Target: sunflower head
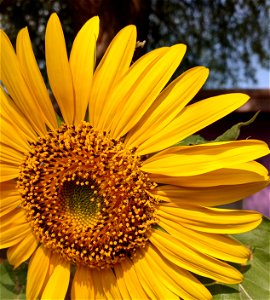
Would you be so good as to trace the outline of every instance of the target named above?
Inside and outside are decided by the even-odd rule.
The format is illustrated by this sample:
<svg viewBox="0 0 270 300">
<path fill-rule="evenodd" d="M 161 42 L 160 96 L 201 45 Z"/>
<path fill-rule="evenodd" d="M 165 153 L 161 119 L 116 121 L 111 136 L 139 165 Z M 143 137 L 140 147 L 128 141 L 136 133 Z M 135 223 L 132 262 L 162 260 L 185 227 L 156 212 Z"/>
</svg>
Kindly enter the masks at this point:
<svg viewBox="0 0 270 300">
<path fill-rule="evenodd" d="M 33 227 L 33 231 L 40 243 L 58 253 L 72 262 L 98 268 L 110 267 L 126 257 L 130 257 L 135 253 L 137 248 L 144 248 L 150 234 L 151 226 L 155 221 L 154 212 L 158 202 L 146 192 L 154 189 L 155 184 L 149 180 L 149 176 L 140 170 L 141 160 L 134 149 L 126 149 L 121 141 L 113 139 L 105 132 L 97 132 L 89 123 L 83 122 L 77 126 L 63 125 L 31 145 L 31 149 L 22 164 L 18 180 L 18 188 L 22 196 L 22 206 L 25 210 L 28 222 Z"/>
<path fill-rule="evenodd" d="M 8 248 L 8 260 L 16 267 L 29 260 L 26 294 L 28 299 L 64 299 L 71 281 L 71 297 L 77 299 L 211 299 L 210 293 L 197 278 L 196 274 L 223 283 L 234 284 L 242 281 L 243 275 L 227 262 L 245 264 L 251 252 L 226 234 L 241 233 L 255 228 L 261 221 L 261 215 L 256 212 L 221 209 L 213 207 L 236 201 L 261 189 L 269 184 L 268 170 L 253 160 L 270 153 L 265 142 L 254 140 L 214 142 L 188 146 L 177 143 L 245 104 L 250 97 L 239 93 L 217 96 L 192 104 L 188 104 L 204 84 L 209 72 L 203 67 L 192 68 L 167 84 L 183 57 L 187 47 L 181 44 L 157 49 L 132 62 L 136 44 L 136 28 L 128 25 L 116 35 L 99 64 L 95 67 L 95 55 L 99 26 L 98 16 L 90 19 L 81 29 L 74 40 L 70 54 L 67 54 L 63 32 L 57 15 L 53 13 L 48 22 L 45 39 L 46 66 L 50 87 L 61 113 L 61 126 L 57 120 L 57 116 L 35 59 L 27 29 L 22 29 L 18 34 L 15 52 L 6 34 L 2 30 L 0 58 L 2 70 L 0 79 L 4 88 L 0 88 L 1 100 L 1 175 L 0 242 L 1 248 Z"/>
</svg>

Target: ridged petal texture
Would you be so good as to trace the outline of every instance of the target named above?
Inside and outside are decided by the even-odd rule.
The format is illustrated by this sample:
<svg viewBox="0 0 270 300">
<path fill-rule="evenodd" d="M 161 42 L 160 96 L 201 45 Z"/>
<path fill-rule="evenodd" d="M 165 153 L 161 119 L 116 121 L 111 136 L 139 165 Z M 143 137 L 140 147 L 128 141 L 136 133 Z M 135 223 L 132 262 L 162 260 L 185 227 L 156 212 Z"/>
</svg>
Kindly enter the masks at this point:
<svg viewBox="0 0 270 300">
<path fill-rule="evenodd" d="M 28 85 L 24 78 L 21 68 L 19 60 L 13 48 L 11 43 L 6 35 L 3 31 L 0 31 L 0 56 L 1 66 L 0 79 L 8 91 L 9 94 L 12 98 L 15 104 L 36 132 L 41 136 L 46 133 L 45 121 L 42 117 L 43 115 L 39 106 L 37 100 L 31 92 Z"/>
<path fill-rule="evenodd" d="M 16 43 L 16 51 L 19 62 L 21 67 L 21 71 L 24 78 L 32 94 L 35 98 L 40 108 L 40 110 L 46 123 L 51 130 L 57 127 L 56 115 L 55 115 L 53 106 L 48 94 L 46 87 L 39 69 L 33 52 L 29 35 L 27 28 L 24 28 L 19 32 Z"/>
<path fill-rule="evenodd" d="M 172 147 L 157 154 L 148 159 L 143 163 L 142 170 L 155 174 L 158 174 L 172 176 L 182 176 L 180 175 L 190 176 L 202 174 L 212 171 L 232 166 L 236 164 L 247 162 L 256 159 L 269 153 L 269 150 L 267 144 L 263 142 L 255 140 L 244 140 L 241 141 L 213 143 L 191 146 Z"/>
<path fill-rule="evenodd" d="M 184 45 L 176 45 L 163 50 L 162 48 L 158 51 L 153 51 L 143 57 L 134 64 L 120 82 L 118 83 L 110 97 L 108 95 L 108 102 L 111 106 L 107 118 L 109 117 L 110 122 L 105 125 L 104 129 L 109 130 L 114 138 L 119 138 L 127 133 L 140 119 L 149 108 L 174 72 L 179 64 L 185 52 L 186 48 Z M 122 118 L 117 117 L 117 113 L 121 106 Z"/>
<path fill-rule="evenodd" d="M 148 111 L 132 129 L 128 134 L 125 142 L 128 147 L 137 146 L 142 144 L 150 138 L 156 135 L 172 121 L 183 109 L 190 100 L 194 97 L 204 84 L 208 76 L 209 70 L 203 67 L 195 67 L 185 72 L 166 87 L 160 94 L 150 107 Z"/>
<path fill-rule="evenodd" d="M 181 141 L 245 104 L 249 98 L 246 94 L 236 93 L 217 96 L 193 103 L 193 98 L 205 83 L 209 73 L 207 68 L 200 66 L 188 70 L 174 80 L 169 82 L 185 53 L 187 47 L 181 44 L 157 49 L 145 54 L 135 62 L 133 56 L 136 49 L 136 28 L 132 25 L 125 27 L 115 37 L 96 68 L 96 45 L 99 33 L 99 17 L 93 17 L 78 32 L 68 55 L 63 31 L 58 17 L 54 12 L 49 19 L 45 36 L 45 53 L 48 78 L 52 94 L 48 92 L 35 58 L 27 27 L 19 32 L 16 43 L 16 52 L 5 33 L 1 31 L 0 115 L 1 119 L 0 172 L 0 249 L 7 248 L 8 261 L 17 269 L 24 261 L 29 261 L 28 267 L 26 293 L 27 299 L 65 299 L 69 290 L 73 299 L 211 299 L 211 295 L 205 286 L 198 280 L 196 275 L 207 277 L 222 283 L 233 284 L 243 281 L 243 275 L 229 263 L 246 264 L 251 254 L 250 250 L 227 235 L 242 233 L 253 229 L 261 223 L 261 216 L 259 212 L 219 208 L 215 207 L 242 199 L 270 184 L 268 170 L 254 160 L 269 154 L 269 148 L 264 142 L 252 139 L 236 141 L 214 142 L 189 146 L 177 146 Z M 156 184 L 147 190 L 142 182 L 140 191 L 130 189 L 132 195 L 126 201 L 140 200 L 141 193 L 158 202 L 155 208 L 156 223 L 150 228 L 145 247 L 136 247 L 136 255 L 131 255 L 106 268 L 93 268 L 81 263 L 72 264 L 51 247 L 47 247 L 36 236 L 22 203 L 23 191 L 18 190 L 17 180 L 26 157 L 34 156 L 35 142 L 58 128 L 57 116 L 54 109 L 55 105 L 59 106 L 63 122 L 72 128 L 77 127 L 84 120 L 90 123 L 99 135 L 107 135 L 113 144 L 121 143 L 121 150 L 110 159 L 117 157 L 117 164 L 122 165 L 120 152 L 126 152 L 141 160 L 138 169 L 144 176 Z M 64 164 L 70 164 L 69 172 L 85 168 L 81 161 L 66 159 Z M 88 166 L 87 172 L 101 167 L 109 169 L 112 162 L 102 161 L 104 152 L 100 154 L 102 164 Z M 131 182 L 130 178 L 125 178 L 126 171 L 133 174 L 131 158 L 121 174 L 123 181 Z M 97 183 L 108 182 L 113 185 L 114 172 L 105 178 L 97 178 Z M 67 148 L 73 153 L 74 149 L 62 139 L 59 143 L 59 149 Z M 51 236 L 53 240 L 69 238 L 66 232 L 61 236 Z M 76 149 L 80 156 L 87 157 L 88 152 Z M 37 181 L 30 189 L 34 193 L 39 186 Z M 60 165 L 60 170 L 54 170 L 55 177 L 63 173 Z M 109 201 L 123 201 L 114 195 Z M 127 228 L 133 223 L 126 217 Z M 32 160 L 35 164 L 41 167 L 41 163 Z M 111 188 L 119 189 L 118 184 Z M 113 215 L 108 211 L 107 218 Z M 80 176 L 81 172 L 77 171 L 76 176 Z M 44 147 L 44 156 L 48 149 Z M 51 191 L 57 186 L 50 186 Z"/>
<path fill-rule="evenodd" d="M 62 29 L 61 24 L 56 14 L 52 14 L 48 22 L 47 29 L 46 27 L 45 43 L 46 65 L 47 69 L 48 77 L 52 91 L 56 99 L 59 106 L 64 119 L 67 124 L 73 124 L 75 116 L 75 99 L 72 75 L 71 70 L 68 59 L 64 35 Z"/>
<path fill-rule="evenodd" d="M 102 125 L 108 117 L 107 109 L 109 109 L 110 105 L 109 101 L 107 101 L 108 97 L 111 93 L 115 85 L 119 80 L 127 71 L 131 63 L 135 48 L 136 42 L 136 29 L 134 26 L 130 25 L 120 31 L 113 40 L 95 71 L 93 78 L 93 83 L 89 99 L 90 122 L 97 128 L 101 128 Z"/>
<path fill-rule="evenodd" d="M 140 154 L 141 155 L 159 151 L 173 145 L 209 125 L 233 111 L 247 102 L 249 98 L 247 95 L 241 94 L 224 94 L 226 95 L 217 96 L 203 100 L 185 107 L 166 127 L 166 125 L 155 134 L 150 137 L 141 144 L 136 145 Z"/>
<path fill-rule="evenodd" d="M 75 117 L 74 124 L 78 124 L 78 122 L 84 120 L 90 97 L 90 94 L 92 86 L 92 79 L 95 66 L 96 47 L 95 47 L 98 36 L 99 30 L 99 21 L 98 17 L 94 17 L 87 22 L 82 28 L 77 35 L 74 41 L 71 51 L 70 58 L 69 62 L 73 81 L 74 85 L 75 101 Z"/>
</svg>

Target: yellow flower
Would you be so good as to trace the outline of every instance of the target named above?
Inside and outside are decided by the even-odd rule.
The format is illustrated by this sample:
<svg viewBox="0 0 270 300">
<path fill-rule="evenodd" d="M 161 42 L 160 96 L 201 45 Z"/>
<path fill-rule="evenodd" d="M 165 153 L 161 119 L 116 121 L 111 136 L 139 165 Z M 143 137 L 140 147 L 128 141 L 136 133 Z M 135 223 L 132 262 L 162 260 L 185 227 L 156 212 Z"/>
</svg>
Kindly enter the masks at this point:
<svg viewBox="0 0 270 300">
<path fill-rule="evenodd" d="M 16 267 L 29 259 L 26 293 L 28 299 L 64 299 L 70 282 L 73 299 L 198 299 L 211 299 L 210 293 L 192 273 L 230 284 L 242 282 L 242 274 L 224 261 L 243 264 L 249 259 L 249 250 L 226 235 L 245 232 L 254 228 L 261 222 L 261 215 L 255 212 L 212 208 L 216 206 L 235 201 L 255 192 L 267 185 L 269 181 L 266 169 L 254 160 L 269 153 L 268 145 L 258 140 L 219 142 L 190 146 L 173 146 L 178 142 L 226 115 L 248 101 L 248 96 L 241 94 L 229 94 L 210 98 L 191 105 L 187 105 L 204 83 L 209 71 L 203 67 L 197 67 L 189 70 L 165 87 L 184 55 L 186 48 L 183 44 L 153 50 L 131 65 L 136 42 L 136 30 L 134 26 L 128 26 L 119 32 L 112 42 L 100 63 L 95 70 L 95 50 L 100 21 L 95 16 L 85 24 L 76 37 L 68 59 L 62 28 L 57 15 L 53 14 L 49 20 L 46 31 L 46 63 L 49 83 L 64 121 L 58 126 L 56 114 L 34 56 L 27 29 L 22 29 L 18 34 L 15 52 L 7 36 L 1 31 L 1 79 L 4 86 L 1 90 L 1 240 L 1 248 L 7 248 L 8 261 Z"/>
</svg>

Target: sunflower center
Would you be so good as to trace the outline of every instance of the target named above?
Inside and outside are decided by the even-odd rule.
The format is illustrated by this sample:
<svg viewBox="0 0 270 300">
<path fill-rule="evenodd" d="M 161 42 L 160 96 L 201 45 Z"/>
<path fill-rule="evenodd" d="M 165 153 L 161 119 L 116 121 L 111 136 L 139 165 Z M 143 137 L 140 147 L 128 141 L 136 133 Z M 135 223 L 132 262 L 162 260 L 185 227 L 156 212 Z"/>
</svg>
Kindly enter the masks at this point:
<svg viewBox="0 0 270 300">
<path fill-rule="evenodd" d="M 18 182 L 18 186 L 22 195 L 22 205 L 25 209 L 27 218 L 37 238 L 44 246 L 62 255 L 66 260 L 100 269 L 111 266 L 120 261 L 135 254 L 137 249 L 144 247 L 151 233 L 152 225 L 156 222 L 155 215 L 155 210 L 158 203 L 146 193 L 155 187 L 147 175 L 140 170 L 141 161 L 134 150 L 125 149 L 123 143 L 110 138 L 107 133 L 94 130 L 89 123 L 83 122 L 76 127 L 64 125 L 57 130 L 38 140 L 32 147 L 21 166 Z"/>
<path fill-rule="evenodd" d="M 63 184 L 61 189 L 60 196 L 62 197 L 63 209 L 65 209 L 68 214 L 82 224 L 89 225 L 94 224 L 96 220 L 96 216 L 100 209 L 101 204 L 102 200 L 102 197 L 97 195 L 97 191 L 95 183 L 93 181 L 89 183 L 89 181 L 85 182 L 81 182 L 77 181 L 77 182 L 68 181 Z"/>
</svg>

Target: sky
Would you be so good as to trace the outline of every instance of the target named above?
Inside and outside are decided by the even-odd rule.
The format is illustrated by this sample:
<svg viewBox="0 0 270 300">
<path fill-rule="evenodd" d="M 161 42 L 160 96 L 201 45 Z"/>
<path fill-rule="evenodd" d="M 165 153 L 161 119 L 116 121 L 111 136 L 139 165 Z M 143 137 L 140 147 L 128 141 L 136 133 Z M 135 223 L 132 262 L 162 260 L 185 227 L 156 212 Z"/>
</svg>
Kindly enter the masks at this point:
<svg viewBox="0 0 270 300">
<path fill-rule="evenodd" d="M 270 88 L 270 70 L 264 69 L 260 69 L 259 71 L 258 69 L 257 75 L 258 83 L 253 85 L 251 88 Z"/>
</svg>

